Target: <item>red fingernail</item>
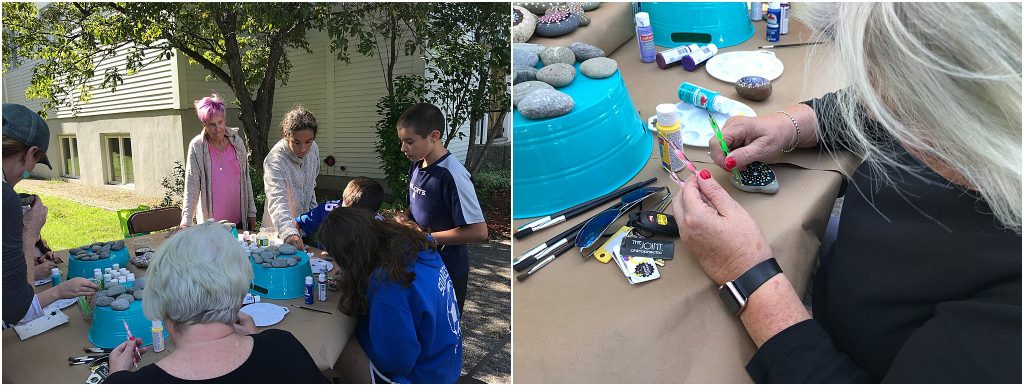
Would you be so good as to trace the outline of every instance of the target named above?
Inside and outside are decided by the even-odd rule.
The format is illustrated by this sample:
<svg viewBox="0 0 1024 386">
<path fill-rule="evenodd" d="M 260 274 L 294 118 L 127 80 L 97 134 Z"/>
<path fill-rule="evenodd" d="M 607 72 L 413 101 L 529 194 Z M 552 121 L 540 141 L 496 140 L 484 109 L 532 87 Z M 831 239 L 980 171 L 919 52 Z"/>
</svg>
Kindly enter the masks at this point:
<svg viewBox="0 0 1024 386">
<path fill-rule="evenodd" d="M 730 156 L 725 159 L 725 161 L 726 169 L 731 171 L 736 165 L 736 161 Z"/>
<path fill-rule="evenodd" d="M 706 180 L 710 179 L 711 177 L 710 173 L 705 169 L 702 169 L 700 173 L 699 173 L 701 177 L 702 178 Z"/>
</svg>

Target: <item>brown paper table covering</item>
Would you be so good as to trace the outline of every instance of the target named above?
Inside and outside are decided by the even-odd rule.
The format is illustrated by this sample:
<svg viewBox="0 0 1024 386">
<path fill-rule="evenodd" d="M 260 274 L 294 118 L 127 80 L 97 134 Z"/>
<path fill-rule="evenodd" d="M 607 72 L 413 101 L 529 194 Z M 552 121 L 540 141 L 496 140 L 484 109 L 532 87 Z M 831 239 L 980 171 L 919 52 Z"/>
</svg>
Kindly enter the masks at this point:
<svg viewBox="0 0 1024 386">
<path fill-rule="evenodd" d="M 604 50 L 607 54 L 613 52 L 626 41 L 634 38 L 634 28 L 632 22 L 632 4 L 627 2 L 622 3 L 606 2 L 597 8 L 585 14 L 592 20 L 589 25 L 580 27 L 568 34 L 553 38 L 546 38 L 535 35 L 527 42 L 549 46 L 562 46 L 566 47 L 573 42 L 582 41 Z"/>
<path fill-rule="evenodd" d="M 717 294 L 717 288 L 677 238 L 675 256 L 659 269 L 662 278 L 631 286 L 614 263 L 603 264 L 593 259 L 584 262 L 579 251 L 570 250 L 523 282 L 514 282 L 514 380 L 518 383 L 745 383 L 751 381 L 744 368 L 756 349 L 738 318 L 727 313 Z M 853 170 L 857 160 L 846 154 L 840 154 L 839 161 L 810 149 L 780 157 L 773 166 L 782 188 L 774 195 L 741 192 L 728 183 L 730 174 L 707 161 L 706 148 L 688 147 L 684 150 L 698 168 L 706 168 L 758 222 L 778 261 L 800 295 L 804 293 L 811 275 L 813 261 L 843 177 L 836 170 Z M 840 83 L 804 83 L 803 73 L 808 47 L 786 48 L 774 50 L 787 69 L 776 82 L 772 97 L 762 103 L 740 99 L 730 84 L 711 78 L 702 67 L 692 74 L 677 66 L 663 71 L 654 64 L 640 63 L 637 45 L 630 41 L 609 56 L 617 60 L 631 96 L 644 119 L 654 114 L 657 103 L 677 103 L 676 89 L 684 80 L 706 87 L 751 106 L 759 114 L 773 113 L 776 109 L 839 88 Z M 599 212 L 595 210 L 513 243 L 514 257 Z M 653 186 L 668 186 L 675 195 L 678 189 L 661 167 L 656 144 L 649 162 L 628 184 L 658 176 Z M 755 35 L 743 44 L 720 51 L 751 50 L 765 43 L 765 24 L 759 21 Z M 809 31 L 801 25 L 791 22 L 790 33 L 782 36 L 780 44 L 806 41 Z M 622 218 L 611 227 L 610 233 L 626 222 Z M 515 220 L 517 228 L 533 219 Z M 682 179 L 691 175 L 686 171 L 678 173 Z"/>
<path fill-rule="evenodd" d="M 63 309 L 70 321 L 22 342 L 13 328 L 3 331 L 3 357 L 2 378 L 4 383 L 83 383 L 90 373 L 86 365 L 68 366 L 66 357 L 86 355 L 82 347 L 94 347 L 88 340 L 89 321 L 84 321 L 77 304 Z M 270 328 L 286 330 L 292 333 L 305 347 L 321 370 L 330 369 L 336 362 L 355 328 L 358 319 L 343 314 L 338 310 L 339 292 L 328 291 L 328 302 L 315 301 L 312 305 L 305 305 L 302 298 L 287 300 L 275 300 L 265 299 L 261 301 L 283 306 L 300 305 L 330 312 L 331 315 L 291 307 L 284 319 L 275 325 L 259 328 L 259 331 Z M 126 247 L 132 251 L 136 248 L 149 246 L 155 248 L 166 240 L 165 234 L 154 234 L 126 240 Z M 149 352 L 143 355 L 140 367 L 157 362 L 175 349 L 173 339 L 166 339 L 165 350 L 160 353 Z M 63 273 L 67 273 L 68 250 L 56 252 L 66 263 L 58 265 Z M 146 271 L 128 263 L 129 271 L 136 273 L 137 277 L 144 277 Z M 37 292 L 50 288 L 50 283 L 35 288 Z M 310 248 L 315 258 L 321 251 Z"/>
</svg>

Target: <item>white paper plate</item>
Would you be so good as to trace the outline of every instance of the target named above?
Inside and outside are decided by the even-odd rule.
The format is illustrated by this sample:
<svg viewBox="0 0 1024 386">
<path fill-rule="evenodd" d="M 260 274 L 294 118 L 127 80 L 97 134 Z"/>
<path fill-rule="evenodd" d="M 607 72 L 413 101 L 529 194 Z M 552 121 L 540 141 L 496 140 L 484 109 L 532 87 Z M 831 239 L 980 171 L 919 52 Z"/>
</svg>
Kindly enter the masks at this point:
<svg viewBox="0 0 1024 386">
<path fill-rule="evenodd" d="M 247 313 L 253 318 L 256 326 L 259 327 L 269 326 L 280 322 L 289 311 L 288 307 L 285 307 L 270 303 L 254 303 L 245 306 L 240 309 L 240 311 Z"/>
<path fill-rule="evenodd" d="M 335 266 L 329 261 L 319 258 L 311 258 L 310 262 L 313 274 L 318 274 L 322 272 L 325 273 L 331 271 Z"/>
<path fill-rule="evenodd" d="M 40 286 L 51 282 L 52 281 L 52 277 L 47 277 L 47 278 L 39 280 L 34 281 L 34 286 Z"/>
<path fill-rule="evenodd" d="M 682 137 L 682 141 L 685 145 L 708 148 L 709 140 L 716 135 L 708 119 L 706 110 L 684 102 L 676 103 L 678 120 L 681 124 L 680 133 Z M 741 102 L 737 102 L 739 108 L 733 111 L 728 115 L 714 112 L 712 113 L 720 129 L 724 129 L 726 123 L 731 116 L 748 116 L 752 117 L 756 116 L 756 112 L 748 106 Z M 649 129 L 655 132 L 657 131 L 655 124 L 656 116 L 651 116 L 648 120 Z"/>
<path fill-rule="evenodd" d="M 711 58 L 705 65 L 708 74 L 717 79 L 730 83 L 734 83 L 744 76 L 760 76 L 771 81 L 781 76 L 784 70 L 784 65 L 771 51 L 738 51 L 722 53 Z"/>
</svg>

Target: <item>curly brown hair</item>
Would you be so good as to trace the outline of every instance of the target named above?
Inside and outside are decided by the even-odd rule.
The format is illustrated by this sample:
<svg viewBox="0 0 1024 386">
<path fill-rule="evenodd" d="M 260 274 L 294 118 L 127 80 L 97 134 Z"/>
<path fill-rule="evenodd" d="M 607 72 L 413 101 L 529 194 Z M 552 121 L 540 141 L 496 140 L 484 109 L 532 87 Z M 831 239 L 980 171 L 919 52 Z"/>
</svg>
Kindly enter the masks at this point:
<svg viewBox="0 0 1024 386">
<path fill-rule="evenodd" d="M 425 234 L 416 228 L 401 224 L 393 220 L 376 220 L 371 212 L 361 208 L 339 207 L 330 212 L 319 230 L 320 240 L 329 254 L 333 256 L 341 269 L 339 282 L 341 297 L 338 308 L 343 313 L 353 316 L 364 315 L 368 310 L 367 290 L 373 276 L 377 275 L 377 279 L 397 282 L 406 287 L 410 286 L 415 278 L 415 273 L 410 270 L 418 252 L 425 249 L 434 249 Z"/>
<path fill-rule="evenodd" d="M 280 124 L 282 137 L 288 137 L 296 132 L 304 130 L 312 130 L 315 139 L 318 128 L 317 121 L 313 114 L 302 106 L 297 106 L 286 113 Z"/>
</svg>

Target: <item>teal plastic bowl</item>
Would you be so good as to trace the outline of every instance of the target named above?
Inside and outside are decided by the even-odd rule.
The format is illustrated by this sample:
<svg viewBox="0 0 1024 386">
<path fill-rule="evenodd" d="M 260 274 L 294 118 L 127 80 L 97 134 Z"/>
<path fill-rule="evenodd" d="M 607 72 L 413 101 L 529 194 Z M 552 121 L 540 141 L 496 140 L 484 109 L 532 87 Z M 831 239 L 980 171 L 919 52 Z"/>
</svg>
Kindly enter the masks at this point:
<svg viewBox="0 0 1024 386">
<path fill-rule="evenodd" d="M 137 300 L 132 302 L 127 310 L 121 311 L 116 311 L 109 307 L 95 307 L 92 324 L 89 330 L 88 337 L 89 341 L 97 347 L 104 348 L 114 348 L 127 340 L 127 336 L 122 319 L 127 322 L 134 337 L 142 339 L 144 347 L 152 344 L 152 322 L 144 316 L 142 308 L 142 300 Z M 163 333 L 166 339 L 168 334 L 165 328 Z"/>
<path fill-rule="evenodd" d="M 513 218 L 529 218 L 547 215 L 577 205 L 615 190 L 633 178 L 651 157 L 653 142 L 629 95 L 621 74 L 617 72 L 610 77 L 602 79 L 592 79 L 579 72 L 577 63 L 577 75 L 571 84 L 557 90 L 573 96 L 575 105 L 571 112 L 562 116 L 537 120 L 526 118 L 517 109 L 513 109 L 513 184 L 515 191 L 513 198 Z"/>
<path fill-rule="evenodd" d="M 643 2 L 637 4 L 640 11 L 649 13 L 654 36 L 654 43 L 659 46 L 671 48 L 693 43 L 703 44 L 714 43 L 719 49 L 740 44 L 753 36 L 755 29 L 750 19 L 746 2 Z"/>
<path fill-rule="evenodd" d="M 313 275 L 308 254 L 300 249 L 294 256 L 301 257 L 295 266 L 280 268 L 265 268 L 255 262 L 251 255 L 249 258 L 254 274 L 253 284 L 268 289 L 268 294 L 250 288 L 250 293 L 264 298 L 280 300 L 300 298 L 304 296 L 305 284 L 305 278 Z M 281 254 L 285 257 L 292 256 Z"/>
<path fill-rule="evenodd" d="M 112 267 L 115 263 L 122 267 L 127 268 L 130 259 L 129 252 L 130 248 L 127 246 L 119 251 L 111 251 L 110 258 L 91 261 L 83 261 L 75 259 L 69 256 L 67 279 L 78 277 L 89 279 L 93 278 L 93 271 L 97 268 L 102 269 Z"/>
</svg>

